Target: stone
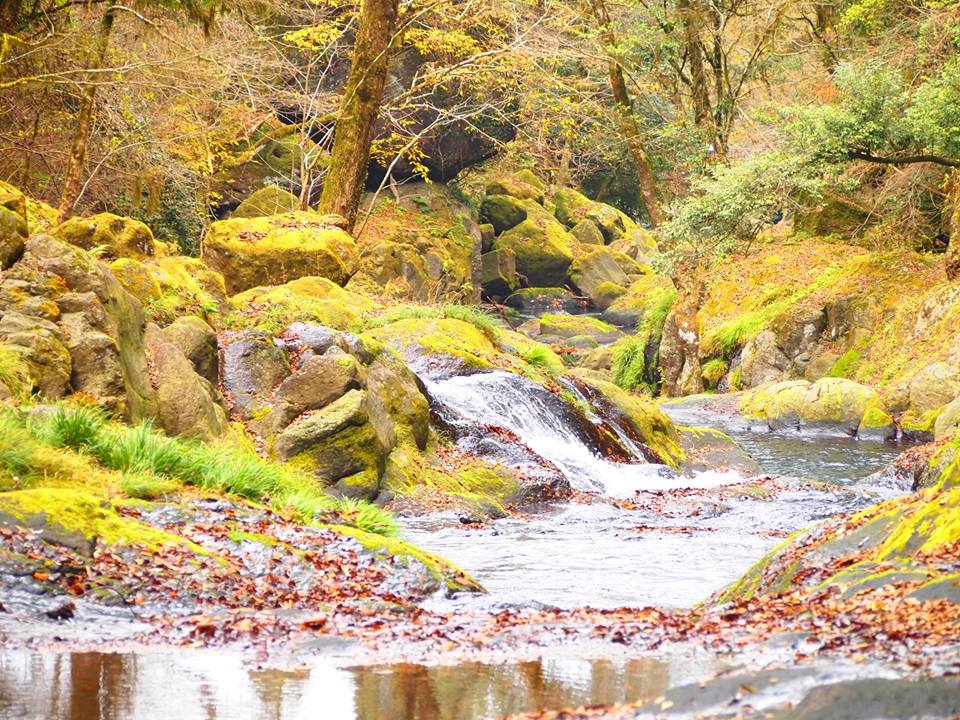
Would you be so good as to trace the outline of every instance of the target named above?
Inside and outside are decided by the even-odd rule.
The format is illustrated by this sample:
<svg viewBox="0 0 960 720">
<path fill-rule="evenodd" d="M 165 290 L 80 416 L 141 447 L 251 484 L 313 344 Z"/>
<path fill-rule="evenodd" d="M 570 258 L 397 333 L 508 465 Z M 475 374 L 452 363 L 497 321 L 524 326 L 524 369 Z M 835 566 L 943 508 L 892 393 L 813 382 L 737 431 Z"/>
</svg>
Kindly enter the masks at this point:
<svg viewBox="0 0 960 720">
<path fill-rule="evenodd" d="M 149 302 L 159 299 L 162 295 L 161 285 L 145 263 L 132 258 L 119 258 L 110 263 L 109 267 L 111 271 L 126 291 L 143 302 Z"/>
<path fill-rule="evenodd" d="M 626 255 L 642 265 L 646 263 L 659 252 L 655 235 L 651 231 L 637 225 L 630 227 L 617 239 L 609 243 L 610 248 Z"/>
<path fill-rule="evenodd" d="M 498 235 L 518 225 L 527 218 L 527 210 L 524 204 L 516 198 L 508 195 L 487 195 L 481 203 L 480 212 L 480 221 L 493 227 L 494 235 Z"/>
<path fill-rule="evenodd" d="M 570 233 L 582 244 L 593 245 L 604 245 L 604 238 L 596 224 L 592 220 L 584 219 L 579 221 L 570 229 Z"/>
<path fill-rule="evenodd" d="M 492 245 L 496 235 L 495 227 L 489 223 L 483 223 L 478 226 L 481 236 L 481 249 L 483 253 L 489 252 L 492 248 Z"/>
<path fill-rule="evenodd" d="M 222 355 L 222 386 L 227 401 L 231 408 L 246 419 L 252 419 L 266 412 L 270 406 L 270 399 L 274 389 L 291 374 L 287 352 L 276 344 L 271 336 L 264 331 L 248 330 L 221 334 L 219 339 Z"/>
<path fill-rule="evenodd" d="M 545 313 L 538 318 L 539 330 L 536 334 L 544 341 L 550 342 L 549 338 L 569 340 L 579 337 L 589 337 L 596 343 L 591 345 L 591 349 L 597 344 L 609 344 L 624 336 L 623 333 L 617 328 L 596 318 L 583 315 L 571 315 L 559 313 Z"/>
<path fill-rule="evenodd" d="M 246 218 L 276 215 L 300 210 L 300 203 L 299 198 L 288 191 L 275 185 L 268 185 L 254 192 L 241 202 L 231 214 L 231 218 Z"/>
<path fill-rule="evenodd" d="M 578 242 L 548 213 L 531 201 L 526 201 L 527 219 L 500 235 L 494 242 L 494 249 L 510 249 L 515 253 L 518 273 L 528 286 L 546 287 L 563 285 L 568 270 L 578 249 Z"/>
<path fill-rule="evenodd" d="M 362 370 L 355 358 L 341 351 L 337 354 L 311 355 L 298 366 L 295 372 L 284 379 L 274 393 L 271 411 L 261 419 L 253 422 L 253 428 L 261 434 L 268 435 L 278 432 L 304 413 L 324 408 L 351 390 L 358 389 L 362 386 Z"/>
<path fill-rule="evenodd" d="M 508 249 L 499 249 L 481 255 L 481 283 L 484 293 L 489 297 L 502 298 L 510 294 L 520 286 L 517 274 L 515 253 Z"/>
<path fill-rule="evenodd" d="M 603 236 L 604 242 L 608 244 L 618 240 L 628 229 L 632 229 L 637 225 L 620 211 L 613 207 L 600 202 L 593 201 L 575 190 L 567 188 L 562 188 L 556 192 L 553 199 L 555 207 L 554 212 L 557 219 L 568 228 L 573 228 L 576 224 L 585 219 L 595 224 Z"/>
<path fill-rule="evenodd" d="M 803 380 L 789 380 L 761 385 L 746 393 L 741 397 L 739 408 L 742 415 L 749 418 L 765 419 L 768 427 L 772 430 L 787 428 L 798 429 L 800 424 L 808 391 L 812 384 Z"/>
<path fill-rule="evenodd" d="M 325 277 L 338 285 L 344 285 L 356 269 L 359 261 L 357 246 L 352 237 L 340 228 L 332 225 L 321 216 L 308 212 L 294 212 L 276 216 L 233 219 L 212 223 L 203 240 L 203 259 L 209 267 L 222 274 L 229 293 L 238 293 L 255 287 L 279 285 L 307 276 Z"/>
<path fill-rule="evenodd" d="M 430 413 L 429 403 L 416 377 L 395 351 L 384 349 L 367 369 L 367 383 L 366 410 L 371 423 L 376 431 L 381 446 L 389 450 L 402 443 L 412 443 L 422 451 L 426 446 L 429 431 Z"/>
<path fill-rule="evenodd" d="M 935 440 L 940 440 L 951 437 L 956 434 L 960 427 L 960 395 L 952 401 L 944 406 L 937 416 L 934 426 Z"/>
<path fill-rule="evenodd" d="M 775 383 L 787 378 L 791 362 L 779 346 L 776 334 L 769 330 L 763 330 L 745 344 L 741 356 L 741 388 L 752 388 L 768 383 Z"/>
<path fill-rule="evenodd" d="M 45 319 L 8 311 L 0 317 L 0 339 L 6 344 L 18 349 L 26 361 L 31 377 L 31 383 L 44 399 L 51 400 L 63 397 L 70 389 L 70 382 L 72 371 L 72 361 L 70 353 L 65 344 L 65 338 L 62 331 L 56 324 Z"/>
<path fill-rule="evenodd" d="M 529 170 L 522 170 L 515 174 L 503 176 L 493 179 L 486 187 L 487 196 L 498 195 L 510 196 L 522 200 L 532 200 L 543 205 L 546 184 Z"/>
<path fill-rule="evenodd" d="M 619 294 L 603 311 L 601 318 L 610 323 L 626 327 L 638 327 L 643 318 L 649 313 L 662 318 L 666 315 L 676 298 L 677 292 L 670 278 L 665 276 L 649 273 L 641 276 L 632 282 L 623 294 Z"/>
<path fill-rule="evenodd" d="M 723 472 L 732 470 L 747 478 L 761 474 L 762 468 L 734 439 L 722 432 L 711 428 L 690 427 L 679 429 L 680 441 L 685 457 L 680 469 L 686 474 L 696 474 L 708 471 L 716 471 Z"/>
<path fill-rule="evenodd" d="M 87 250 L 99 248 L 106 258 L 115 259 L 124 257 L 138 259 L 155 256 L 156 252 L 155 240 L 149 227 L 142 222 L 110 213 L 102 213 L 89 217 L 77 217 L 69 219 L 54 229 L 51 234 L 58 239 Z"/>
<path fill-rule="evenodd" d="M 24 249 L 28 232 L 28 226 L 25 205 L 22 195 L 18 196 L 5 193 L 0 189 L 0 270 L 8 268 L 20 257 Z"/>
<path fill-rule="evenodd" d="M 217 393 L 213 385 L 195 371 L 194 366 L 180 348 L 166 340 L 165 336 L 156 326 L 150 326 L 146 334 L 147 350 L 150 358 L 156 384 L 159 424 L 168 435 L 193 438 L 208 441 L 224 435 L 229 427 L 225 410 L 217 403 Z"/>
<path fill-rule="evenodd" d="M 915 376 L 910 383 L 909 395 L 911 411 L 918 417 L 931 412 L 952 401 L 960 395 L 960 371 L 955 365 L 944 362 L 937 362 L 926 367 Z"/>
<path fill-rule="evenodd" d="M 216 333 L 206 322 L 195 316 L 184 316 L 176 320 L 162 331 L 166 341 L 172 344 L 182 352 L 191 363 L 196 373 L 216 387 L 219 380 L 219 357 L 217 337 Z"/>
<path fill-rule="evenodd" d="M 699 355 L 699 336 L 695 310 L 686 305 L 678 305 L 673 307 L 667 315 L 664 324 L 659 354 L 659 361 L 663 382 L 662 389 L 665 396 L 673 397 L 702 393 L 703 387 Z"/>
<path fill-rule="evenodd" d="M 96 313 L 91 311 L 100 304 L 92 293 L 85 293 L 90 303 L 90 310 L 62 313 L 60 325 L 67 339 L 66 346 L 71 356 L 71 370 L 70 387 L 73 392 L 82 393 L 97 399 L 98 403 L 110 412 L 123 412 L 122 404 L 125 394 L 124 378 L 116 339 L 96 328 L 104 323 L 96 323 Z"/>
<path fill-rule="evenodd" d="M 579 255 L 573 262 L 570 268 L 569 275 L 571 281 L 583 295 L 587 296 L 595 306 L 602 310 L 606 309 L 627 292 L 627 288 L 631 283 L 630 277 L 624 269 L 633 270 L 635 274 L 642 274 L 640 267 L 633 260 L 606 247 L 601 248 Z"/>
<path fill-rule="evenodd" d="M 561 287 L 531 287 L 518 290 L 504 299 L 504 304 L 526 315 L 533 315 L 548 311 L 559 312 L 573 312 L 584 309 L 585 301 L 576 297 L 571 291 Z"/>
</svg>

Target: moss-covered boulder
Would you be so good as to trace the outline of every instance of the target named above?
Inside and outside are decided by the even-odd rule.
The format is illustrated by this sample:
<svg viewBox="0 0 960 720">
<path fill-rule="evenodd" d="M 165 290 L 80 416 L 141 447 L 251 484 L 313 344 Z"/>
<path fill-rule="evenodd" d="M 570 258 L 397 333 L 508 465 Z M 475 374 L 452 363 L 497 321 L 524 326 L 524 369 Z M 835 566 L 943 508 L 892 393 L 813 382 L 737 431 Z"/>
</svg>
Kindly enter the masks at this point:
<svg viewBox="0 0 960 720">
<path fill-rule="evenodd" d="M 300 209 L 299 198 L 288 191 L 275 185 L 268 185 L 254 192 L 241 202 L 231 214 L 231 218 L 246 218 L 277 215 L 296 211 Z"/>
<path fill-rule="evenodd" d="M 491 339 L 476 326 L 468 322 L 451 318 L 426 319 L 410 318 L 365 332 L 362 336 L 385 344 L 400 352 L 403 357 L 415 367 L 446 362 L 451 374 L 455 374 L 493 368 L 498 351 Z"/>
<path fill-rule="evenodd" d="M 22 216 L 26 219 L 28 234 L 34 234 L 47 232 L 58 223 L 58 211 L 46 203 L 23 194 L 18 188 L 4 181 L 0 181 L 0 204 L 18 215 Z"/>
<path fill-rule="evenodd" d="M 0 270 L 6 269 L 18 259 L 22 253 L 29 232 L 25 197 L 11 186 L 8 190 L 0 185 Z"/>
<path fill-rule="evenodd" d="M 145 334 L 147 355 L 152 371 L 151 375 L 156 391 L 159 425 L 168 435 L 189 437 L 208 441 L 223 435 L 228 431 L 227 413 L 217 402 L 219 393 L 210 381 L 200 376 L 187 356 L 175 345 L 167 340 L 163 332 L 154 325 L 150 325 Z"/>
<path fill-rule="evenodd" d="M 570 229 L 570 233 L 583 245 L 605 245 L 604 237 L 597 226 L 592 220 L 584 219 L 578 222 Z"/>
<path fill-rule="evenodd" d="M 527 210 L 525 204 L 518 198 L 504 194 L 502 195 L 487 195 L 482 202 L 480 208 L 480 217 L 481 221 L 492 226 L 495 234 L 500 234 L 518 225 L 527 218 Z"/>
<path fill-rule="evenodd" d="M 276 333 L 296 322 L 312 323 L 343 330 L 359 324 L 364 314 L 371 312 L 381 307 L 378 302 L 366 296 L 341 287 L 327 278 L 317 277 L 303 277 L 282 285 L 252 288 L 229 299 L 231 311 L 224 319 L 225 324 L 233 328 L 250 328 Z"/>
<path fill-rule="evenodd" d="M 540 287 L 561 286 L 565 280 L 568 270 L 578 251 L 579 245 L 574 237 L 548 213 L 532 201 L 525 201 L 528 217 L 517 225 L 499 236 L 494 243 L 494 249 L 511 249 L 516 257 L 517 271 L 526 281 L 527 285 Z"/>
<path fill-rule="evenodd" d="M 120 260 L 111 263 L 111 269 L 123 266 L 118 278 L 130 292 L 143 300 L 147 317 L 161 325 L 166 325 L 183 316 L 195 316 L 207 321 L 227 310 L 226 284 L 222 275 L 209 267 L 200 259 L 177 255 L 162 258 L 142 264 L 159 288 L 159 296 L 154 296 L 151 283 L 142 276 L 141 270 L 128 261 Z M 139 288 L 149 291 L 147 295 L 138 295 L 135 291 Z"/>
<path fill-rule="evenodd" d="M 233 219 L 212 223 L 203 241 L 203 259 L 209 266 L 223 275 L 229 292 L 235 293 L 259 286 L 278 285 L 306 276 L 324 277 L 342 286 L 355 271 L 359 260 L 357 246 L 350 235 L 321 216 L 307 212 L 294 212 L 276 216 Z"/>
<path fill-rule="evenodd" d="M 481 285 L 486 296 L 501 299 L 509 295 L 519 287 L 516 264 L 516 257 L 512 250 L 500 249 L 486 253 L 481 256 Z"/>
<path fill-rule="evenodd" d="M 561 188 L 554 196 L 554 213 L 557 219 L 568 228 L 572 228 L 583 220 L 587 220 L 595 224 L 603 236 L 605 242 L 609 244 L 619 239 L 626 231 L 635 228 L 636 224 L 623 213 L 615 208 L 604 203 L 593 201 L 575 190 L 568 188 Z"/>
<path fill-rule="evenodd" d="M 775 430 L 788 427 L 797 428 L 800 422 L 807 393 L 812 384 L 804 380 L 793 380 L 762 385 L 744 394 L 740 400 L 740 412 L 746 417 L 766 420 L 769 427 Z"/>
<path fill-rule="evenodd" d="M 396 352 L 385 347 L 367 368 L 366 381 L 367 395 L 365 405 L 369 419 L 376 431 L 381 446 L 390 450 L 400 445 L 411 445 L 421 450 L 426 447 L 430 418 L 429 402 L 421 390 L 416 377 Z"/>
<path fill-rule="evenodd" d="M 725 433 L 711 428 L 689 427 L 680 427 L 678 430 L 684 458 L 681 469 L 684 473 L 693 474 L 708 471 L 716 471 L 723 472 L 732 470 L 746 477 L 758 475 L 762 472 L 762 468 L 735 440 Z"/>
<path fill-rule="evenodd" d="M 624 293 L 619 295 L 606 307 L 601 316 L 603 320 L 621 326 L 638 327 L 645 318 L 649 318 L 650 324 L 658 329 L 662 327 L 666 317 L 676 298 L 677 292 L 670 278 L 652 273 L 647 273 L 632 281 Z"/>
<path fill-rule="evenodd" d="M 659 253 L 656 237 L 651 231 L 637 225 L 627 225 L 627 230 L 618 238 L 609 244 L 611 249 L 624 254 L 641 264 L 647 263 Z"/>
<path fill-rule="evenodd" d="M 574 338 L 591 338 L 595 344 L 609 344 L 623 337 L 623 333 L 616 327 L 594 317 L 583 315 L 571 315 L 560 313 L 546 313 L 531 322 L 533 328 L 531 336 L 537 338 L 543 342 L 554 342 L 562 340 L 568 341 Z"/>
<path fill-rule="evenodd" d="M 960 367 L 953 363 L 945 362 L 938 362 L 929 365 L 919 372 L 910 383 L 909 389 L 910 409 L 915 416 L 921 416 L 936 410 L 960 396 Z"/>
<path fill-rule="evenodd" d="M 861 421 L 868 409 L 880 406 L 880 397 L 875 389 L 844 378 L 822 378 L 809 387 L 804 398 L 801 415 L 804 425 L 813 426 L 830 426 L 837 427 L 851 435 L 856 435 Z"/>
<path fill-rule="evenodd" d="M 594 305 L 602 310 L 606 309 L 621 296 L 625 295 L 632 279 L 644 275 L 644 268 L 627 256 L 604 247 L 583 253 L 576 258 L 570 267 L 569 276 L 570 280 L 581 293 L 589 298 Z"/>
<path fill-rule="evenodd" d="M 70 219 L 53 229 L 51 234 L 63 241 L 87 250 L 98 249 L 103 256 L 112 259 L 124 257 L 138 259 L 148 258 L 155 255 L 157 250 L 153 234 L 149 228 L 142 222 L 108 213 L 101 213 L 90 217 L 78 217 Z"/>
<path fill-rule="evenodd" d="M 395 198 L 383 194 L 373 202 L 372 211 L 358 231 L 361 259 L 357 272 L 347 286 L 357 292 L 419 302 L 478 302 L 480 297 L 480 256 L 482 249 L 482 233 L 473 216 L 473 211 L 444 184 L 436 183 L 427 185 L 410 183 L 399 187 Z"/>
<path fill-rule="evenodd" d="M 219 383 L 219 356 L 217 336 L 213 328 L 201 319 L 195 316 L 184 316 L 176 320 L 162 331 L 165 340 L 179 349 L 190 362 L 197 373 L 215 386 Z"/>
<path fill-rule="evenodd" d="M 522 200 L 532 200 L 543 205 L 546 183 L 528 169 L 523 169 L 511 175 L 505 175 L 494 178 L 486 185 L 486 192 L 488 196 L 497 195 L 510 196 Z"/>
</svg>

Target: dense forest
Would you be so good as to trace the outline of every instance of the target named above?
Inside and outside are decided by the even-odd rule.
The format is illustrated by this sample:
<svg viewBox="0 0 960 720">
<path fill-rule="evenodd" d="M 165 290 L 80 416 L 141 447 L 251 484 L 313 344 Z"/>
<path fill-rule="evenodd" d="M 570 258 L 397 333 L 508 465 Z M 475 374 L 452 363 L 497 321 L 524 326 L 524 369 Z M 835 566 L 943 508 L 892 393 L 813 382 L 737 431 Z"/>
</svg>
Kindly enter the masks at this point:
<svg viewBox="0 0 960 720">
<path fill-rule="evenodd" d="M 0 0 L 0 718 L 396 718 L 400 720 L 696 717 L 891 718 L 960 716 L 960 194 L 960 3 L 951 0 L 143 0 Z"/>
</svg>

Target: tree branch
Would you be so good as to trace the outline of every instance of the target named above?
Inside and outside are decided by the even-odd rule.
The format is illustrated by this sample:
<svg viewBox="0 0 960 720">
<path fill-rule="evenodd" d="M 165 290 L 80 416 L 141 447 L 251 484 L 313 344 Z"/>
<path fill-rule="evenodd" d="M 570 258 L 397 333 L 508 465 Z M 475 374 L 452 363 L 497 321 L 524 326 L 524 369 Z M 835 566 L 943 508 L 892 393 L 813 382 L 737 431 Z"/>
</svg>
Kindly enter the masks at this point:
<svg viewBox="0 0 960 720">
<path fill-rule="evenodd" d="M 894 165 L 924 163 L 933 163 L 944 166 L 955 168 L 960 167 L 960 160 L 945 157 L 931 154 L 924 154 L 908 156 L 896 156 L 888 157 L 878 156 L 868 152 L 857 150 L 850 150 L 847 154 L 850 159 L 862 160 L 873 163 Z"/>
</svg>

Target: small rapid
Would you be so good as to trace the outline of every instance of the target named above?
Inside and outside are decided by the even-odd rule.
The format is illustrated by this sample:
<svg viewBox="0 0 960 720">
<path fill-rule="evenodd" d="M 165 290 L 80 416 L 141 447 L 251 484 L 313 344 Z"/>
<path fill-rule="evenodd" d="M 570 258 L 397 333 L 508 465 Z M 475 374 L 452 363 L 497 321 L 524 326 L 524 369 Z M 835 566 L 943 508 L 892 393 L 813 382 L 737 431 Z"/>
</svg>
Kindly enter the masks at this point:
<svg viewBox="0 0 960 720">
<path fill-rule="evenodd" d="M 521 469 L 535 461 L 529 456 L 523 457 L 522 449 L 526 448 L 546 464 L 559 470 L 574 489 L 619 498 L 630 498 L 639 490 L 671 489 L 684 487 L 709 488 L 743 479 L 735 473 L 702 472 L 687 478 L 667 466 L 648 462 L 643 456 L 643 452 L 615 422 L 600 418 L 582 395 L 578 397 L 574 387 L 567 388 L 584 411 L 584 417 L 579 416 L 563 399 L 525 378 L 501 371 L 438 380 L 424 379 L 435 412 L 455 434 L 461 449 L 483 457 L 500 460 Z M 592 440 L 592 434 L 584 430 L 583 423 L 604 424 L 617 436 L 620 445 L 628 454 L 627 462 L 615 462 L 606 458 Z M 491 432 L 492 427 L 504 429 L 506 433 Z M 520 444 L 509 442 L 514 436 Z"/>
</svg>

